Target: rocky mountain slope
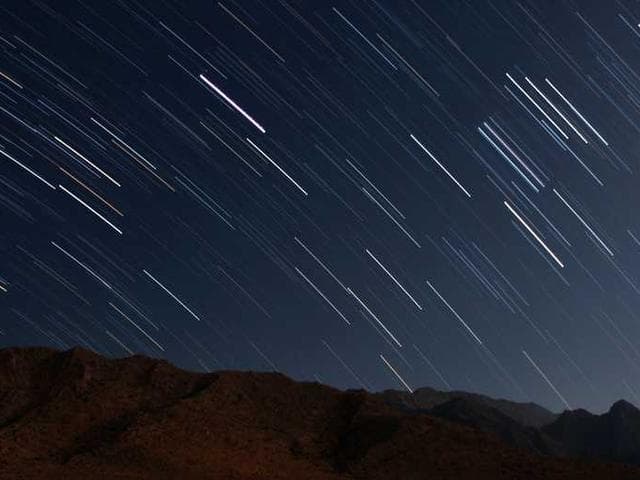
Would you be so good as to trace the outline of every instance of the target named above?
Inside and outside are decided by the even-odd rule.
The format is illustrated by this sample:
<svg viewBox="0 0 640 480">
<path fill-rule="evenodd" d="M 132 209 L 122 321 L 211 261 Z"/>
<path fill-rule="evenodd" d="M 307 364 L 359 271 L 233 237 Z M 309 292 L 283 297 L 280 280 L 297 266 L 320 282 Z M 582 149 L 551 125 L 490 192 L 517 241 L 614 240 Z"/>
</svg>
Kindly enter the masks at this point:
<svg viewBox="0 0 640 480">
<path fill-rule="evenodd" d="M 537 455 L 508 445 L 494 435 L 418 412 L 400 411 L 376 396 L 362 391 L 341 391 L 314 383 L 299 383 L 277 373 L 230 372 L 192 373 L 178 369 L 165 362 L 138 356 L 112 360 L 79 348 L 64 352 L 41 348 L 0 349 L 0 478 L 5 479 L 253 479 L 549 479 L 640 479 L 640 468 Z"/>
</svg>

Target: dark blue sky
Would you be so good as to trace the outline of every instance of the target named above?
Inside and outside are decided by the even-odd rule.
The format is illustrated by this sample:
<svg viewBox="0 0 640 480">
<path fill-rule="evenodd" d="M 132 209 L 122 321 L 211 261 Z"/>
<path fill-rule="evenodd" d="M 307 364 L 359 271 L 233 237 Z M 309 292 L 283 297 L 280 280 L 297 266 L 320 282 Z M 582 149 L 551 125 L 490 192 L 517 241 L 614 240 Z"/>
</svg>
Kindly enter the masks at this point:
<svg viewBox="0 0 640 480">
<path fill-rule="evenodd" d="M 254 1 L 192 2 L 143 1 L 83 2 L 5 1 L 0 10 L 0 346 L 29 345 L 84 346 L 115 357 L 132 351 L 165 358 L 188 369 L 278 369 L 298 379 L 317 380 L 340 387 L 461 389 L 543 404 L 557 411 L 567 406 L 601 410 L 620 397 L 640 402 L 640 322 L 638 149 L 640 145 L 640 9 L 635 2 L 384 1 L 348 2 Z"/>
</svg>

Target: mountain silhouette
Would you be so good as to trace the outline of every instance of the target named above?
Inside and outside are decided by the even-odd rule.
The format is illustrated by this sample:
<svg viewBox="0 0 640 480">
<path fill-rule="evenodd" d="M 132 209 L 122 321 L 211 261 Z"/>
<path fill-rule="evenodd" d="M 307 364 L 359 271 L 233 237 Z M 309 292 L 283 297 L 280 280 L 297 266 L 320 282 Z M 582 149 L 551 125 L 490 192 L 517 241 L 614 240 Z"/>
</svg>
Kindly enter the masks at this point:
<svg viewBox="0 0 640 480">
<path fill-rule="evenodd" d="M 487 406 L 496 409 L 523 426 L 541 427 L 554 421 L 558 415 L 534 403 L 523 403 L 500 399 L 496 399 L 479 394 L 460 391 L 440 391 L 426 386 L 415 390 L 411 393 L 405 391 L 387 390 L 378 394 L 388 403 L 399 408 L 409 410 L 428 410 L 454 399 L 464 398 L 475 404 Z"/>
<path fill-rule="evenodd" d="M 566 411 L 550 424 L 543 427 L 542 431 L 563 445 L 565 454 L 577 456 L 629 463 L 640 466 L 640 410 L 625 400 L 620 400 L 612 405 L 609 411 L 600 415 L 594 415 L 584 410 Z"/>
<path fill-rule="evenodd" d="M 512 418 L 495 408 L 467 397 L 458 397 L 436 406 L 429 410 L 430 414 L 450 421 L 463 424 L 486 432 L 490 432 L 495 434 L 509 445 L 530 450 L 537 453 L 551 455 L 561 455 L 565 453 L 564 446 L 535 427 L 520 424 Z"/>
<path fill-rule="evenodd" d="M 421 412 L 495 434 L 509 445 L 527 449 L 540 454 L 602 460 L 640 465 L 640 410 L 624 399 L 614 403 L 608 412 L 600 415 L 593 414 L 583 409 L 568 410 L 560 414 L 553 413 L 534 403 L 523 403 L 491 398 L 483 395 L 460 391 L 440 391 L 429 388 L 422 388 L 411 393 L 403 391 L 389 390 L 377 394 L 390 405 L 408 412 Z"/>
<path fill-rule="evenodd" d="M 516 448 L 489 431 L 514 420 L 498 410 L 467 399 L 443 402 L 433 410 L 444 418 L 418 410 L 408 411 L 390 405 L 377 395 L 362 391 L 341 391 L 316 383 L 295 382 L 282 374 L 228 371 L 197 373 L 181 370 L 164 361 L 138 356 L 112 360 L 79 348 L 63 352 L 45 348 L 0 349 L 0 478 L 5 479 L 294 479 L 550 479 L 638 479 L 640 471 L 637 467 L 534 454 L 531 447 Z M 609 424 L 612 435 L 628 431 L 618 423 L 635 416 L 635 408 L 616 404 Z M 524 441 L 511 422 L 512 430 L 506 429 L 514 445 Z M 556 421 L 571 425 L 574 419 L 562 414 Z M 461 425 L 459 421 L 479 423 L 477 428 Z M 544 429 L 553 438 L 566 438 Z"/>
</svg>

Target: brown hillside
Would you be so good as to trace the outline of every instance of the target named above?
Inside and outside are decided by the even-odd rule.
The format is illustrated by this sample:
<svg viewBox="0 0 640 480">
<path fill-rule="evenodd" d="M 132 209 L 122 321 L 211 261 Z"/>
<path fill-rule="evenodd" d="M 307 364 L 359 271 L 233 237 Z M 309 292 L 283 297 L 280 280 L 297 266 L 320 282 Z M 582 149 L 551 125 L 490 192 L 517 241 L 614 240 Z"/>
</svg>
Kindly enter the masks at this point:
<svg viewBox="0 0 640 480">
<path fill-rule="evenodd" d="M 79 479 L 289 479 L 458 479 L 640 479 L 640 469 L 619 465 L 593 464 L 582 461 L 538 456 L 509 447 L 487 434 L 425 415 L 402 413 L 363 391 L 342 392 L 316 383 L 298 383 L 280 374 L 244 372 L 191 373 L 175 368 L 166 362 L 138 356 L 112 360 L 79 348 L 64 352 L 41 348 L 0 350 L 0 479 Z"/>
</svg>

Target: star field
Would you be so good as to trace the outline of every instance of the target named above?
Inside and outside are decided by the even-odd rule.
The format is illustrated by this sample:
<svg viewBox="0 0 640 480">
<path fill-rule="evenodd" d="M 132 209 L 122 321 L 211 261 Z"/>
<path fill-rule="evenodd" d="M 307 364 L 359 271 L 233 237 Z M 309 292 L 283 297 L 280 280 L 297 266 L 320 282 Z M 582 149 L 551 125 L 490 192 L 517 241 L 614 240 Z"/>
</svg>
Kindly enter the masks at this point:
<svg viewBox="0 0 640 480">
<path fill-rule="evenodd" d="M 0 5 L 0 346 L 48 345 L 66 349 L 78 344 L 113 357 L 136 353 L 165 358 L 186 369 L 275 369 L 299 379 L 316 380 L 343 388 L 461 389 L 545 405 L 555 410 L 582 407 L 599 412 L 621 396 L 640 405 L 640 280 L 640 188 L 640 8 L 635 2 L 435 1 L 141 1 L 9 1 Z"/>
</svg>

